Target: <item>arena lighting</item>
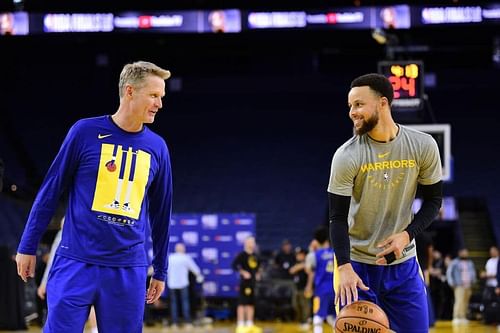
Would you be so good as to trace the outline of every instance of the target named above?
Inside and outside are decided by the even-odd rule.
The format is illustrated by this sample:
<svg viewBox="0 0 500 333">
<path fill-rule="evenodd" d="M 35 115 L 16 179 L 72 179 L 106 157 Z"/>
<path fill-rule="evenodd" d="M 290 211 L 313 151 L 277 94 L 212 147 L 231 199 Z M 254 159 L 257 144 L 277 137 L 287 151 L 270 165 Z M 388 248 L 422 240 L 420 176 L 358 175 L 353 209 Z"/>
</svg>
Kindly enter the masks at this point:
<svg viewBox="0 0 500 333">
<path fill-rule="evenodd" d="M 377 29 L 373 29 L 371 35 L 374 40 L 378 43 L 382 45 L 385 45 L 387 41 L 387 37 L 385 33 L 382 29 L 376 28 Z"/>
<path fill-rule="evenodd" d="M 15 9 L 18 10 L 23 10 L 24 8 L 24 0 L 13 0 L 13 4 Z"/>
<path fill-rule="evenodd" d="M 375 28 L 374 30 L 373 28 L 371 35 L 374 40 L 378 43 L 382 45 L 386 45 L 390 46 L 395 45 L 399 43 L 399 41 L 396 35 L 388 33 L 382 29 L 380 28 Z"/>
</svg>

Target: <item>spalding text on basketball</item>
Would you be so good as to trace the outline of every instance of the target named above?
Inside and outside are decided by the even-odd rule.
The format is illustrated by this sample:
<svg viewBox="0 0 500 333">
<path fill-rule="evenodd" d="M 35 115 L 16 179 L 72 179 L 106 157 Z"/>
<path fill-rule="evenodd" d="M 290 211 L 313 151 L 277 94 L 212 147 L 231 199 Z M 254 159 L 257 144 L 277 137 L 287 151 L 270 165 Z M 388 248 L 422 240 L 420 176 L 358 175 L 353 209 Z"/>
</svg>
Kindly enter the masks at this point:
<svg viewBox="0 0 500 333">
<path fill-rule="evenodd" d="M 361 327 L 357 325 L 349 323 L 344 323 L 344 327 L 343 332 L 347 332 L 366 333 L 381 333 L 381 328 L 375 328 Z"/>
</svg>

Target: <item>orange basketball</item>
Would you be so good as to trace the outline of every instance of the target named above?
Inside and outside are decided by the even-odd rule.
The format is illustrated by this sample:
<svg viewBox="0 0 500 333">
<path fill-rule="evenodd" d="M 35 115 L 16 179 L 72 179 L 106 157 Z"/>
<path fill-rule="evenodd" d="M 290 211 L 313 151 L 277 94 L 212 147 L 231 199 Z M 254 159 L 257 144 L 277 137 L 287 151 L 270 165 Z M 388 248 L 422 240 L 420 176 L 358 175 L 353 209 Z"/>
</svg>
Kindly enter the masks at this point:
<svg viewBox="0 0 500 333">
<path fill-rule="evenodd" d="M 352 303 L 342 308 L 337 317 L 335 325 L 335 332 L 338 333 L 351 332 L 374 333 L 386 333 L 391 332 L 389 329 L 389 321 L 385 313 L 377 304 L 365 300 L 361 300 Z"/>
</svg>

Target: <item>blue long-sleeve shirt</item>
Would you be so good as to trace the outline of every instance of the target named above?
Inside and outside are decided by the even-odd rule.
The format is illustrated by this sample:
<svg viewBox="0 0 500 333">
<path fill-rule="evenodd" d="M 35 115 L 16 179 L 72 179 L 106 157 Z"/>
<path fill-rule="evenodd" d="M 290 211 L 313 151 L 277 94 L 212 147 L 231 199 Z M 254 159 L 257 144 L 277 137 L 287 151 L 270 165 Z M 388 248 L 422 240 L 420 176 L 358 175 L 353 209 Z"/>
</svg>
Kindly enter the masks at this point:
<svg viewBox="0 0 500 333">
<path fill-rule="evenodd" d="M 447 269 L 446 274 L 447 281 L 450 286 L 454 288 L 458 286 L 467 287 L 471 287 L 476 281 L 476 275 L 475 268 L 473 262 L 469 259 L 462 260 L 459 258 L 454 258 L 450 263 Z"/>
<path fill-rule="evenodd" d="M 165 281 L 168 262 L 168 235 L 172 203 L 172 178 L 169 153 L 165 141 L 145 126 L 142 131 L 135 133 L 127 132 L 118 127 L 108 115 L 99 117 L 83 119 L 75 123 L 68 133 L 41 186 L 29 215 L 27 223 L 18 248 L 19 253 L 34 255 L 41 237 L 56 210 L 61 194 L 67 189 L 69 193 L 69 200 L 61 242 L 56 254 L 93 264 L 118 267 L 147 266 L 148 262 L 145 249 L 146 223 L 150 221 L 153 244 L 153 257 L 154 279 Z"/>
</svg>

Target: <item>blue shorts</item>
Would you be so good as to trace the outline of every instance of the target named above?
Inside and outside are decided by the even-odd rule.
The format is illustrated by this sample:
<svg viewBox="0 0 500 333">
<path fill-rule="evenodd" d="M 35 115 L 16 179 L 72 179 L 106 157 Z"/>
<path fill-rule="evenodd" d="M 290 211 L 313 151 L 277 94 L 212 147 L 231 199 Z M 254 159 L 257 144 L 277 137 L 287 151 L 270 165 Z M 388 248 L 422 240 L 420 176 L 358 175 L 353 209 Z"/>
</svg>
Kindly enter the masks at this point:
<svg viewBox="0 0 500 333">
<path fill-rule="evenodd" d="M 429 330 L 428 307 L 426 291 L 423 276 L 421 272 L 419 264 L 414 257 L 402 263 L 394 265 L 384 266 L 366 264 L 352 261 L 352 265 L 355 271 L 366 285 L 371 289 L 365 292 L 358 288 L 359 299 L 373 302 L 379 305 L 386 313 L 390 322 L 390 329 L 396 332 L 413 333 L 427 333 Z"/>
<path fill-rule="evenodd" d="M 43 333 L 56 333 L 83 332 L 89 313 L 91 305 L 94 305 L 98 326 L 99 333 L 142 333 L 144 309 L 146 293 L 146 267 L 109 267 L 90 264 L 57 255 L 54 259 L 47 285 L 47 293 L 48 315 L 46 323 L 43 329 Z"/>
<path fill-rule="evenodd" d="M 313 315 L 325 319 L 329 316 L 335 316 L 335 297 L 334 293 L 323 294 L 315 295 L 313 299 Z"/>
</svg>

